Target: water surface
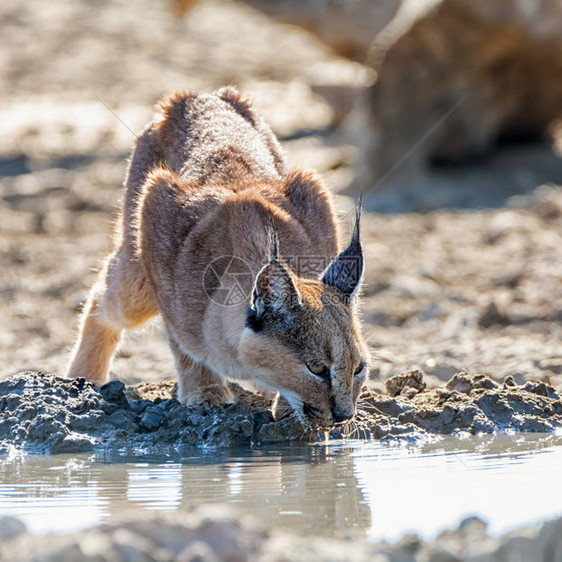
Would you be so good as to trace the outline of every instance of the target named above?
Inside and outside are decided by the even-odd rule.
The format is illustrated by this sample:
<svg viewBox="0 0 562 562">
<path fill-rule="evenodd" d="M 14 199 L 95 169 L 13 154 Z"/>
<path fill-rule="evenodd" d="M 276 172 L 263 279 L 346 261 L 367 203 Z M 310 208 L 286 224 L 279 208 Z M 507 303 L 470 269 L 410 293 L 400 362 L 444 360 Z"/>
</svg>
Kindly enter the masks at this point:
<svg viewBox="0 0 562 562">
<path fill-rule="evenodd" d="M 424 537 L 431 537 L 471 515 L 477 515 L 489 521 L 492 534 L 498 534 L 520 526 L 562 514 L 562 436 L 528 434 L 515 436 L 503 435 L 461 439 L 447 437 L 425 445 L 399 446 L 375 442 L 331 442 L 327 444 L 297 444 L 229 452 L 225 454 L 201 454 L 179 459 L 140 457 L 112 459 L 89 456 L 58 456 L 46 457 L 13 455 L 2 460 L 0 466 L 0 515 L 18 515 L 35 532 L 74 530 L 110 520 L 123 514 L 188 510 L 192 506 L 204 503 L 225 502 L 250 513 L 264 524 L 301 533 L 365 535 L 373 539 L 395 539 L 407 532 L 415 532 Z"/>
</svg>

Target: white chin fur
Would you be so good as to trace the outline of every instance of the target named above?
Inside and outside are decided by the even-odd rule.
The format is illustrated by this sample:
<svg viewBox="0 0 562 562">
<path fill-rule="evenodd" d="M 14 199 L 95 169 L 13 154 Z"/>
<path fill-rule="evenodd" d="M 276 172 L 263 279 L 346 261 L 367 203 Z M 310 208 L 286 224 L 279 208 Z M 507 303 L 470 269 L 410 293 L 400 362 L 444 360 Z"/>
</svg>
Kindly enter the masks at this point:
<svg viewBox="0 0 562 562">
<path fill-rule="evenodd" d="M 303 411 L 303 402 L 299 395 L 292 391 L 288 391 L 280 388 L 276 390 L 287 400 L 287 401 L 293 410 L 298 416 L 302 418 L 304 416 Z"/>
</svg>

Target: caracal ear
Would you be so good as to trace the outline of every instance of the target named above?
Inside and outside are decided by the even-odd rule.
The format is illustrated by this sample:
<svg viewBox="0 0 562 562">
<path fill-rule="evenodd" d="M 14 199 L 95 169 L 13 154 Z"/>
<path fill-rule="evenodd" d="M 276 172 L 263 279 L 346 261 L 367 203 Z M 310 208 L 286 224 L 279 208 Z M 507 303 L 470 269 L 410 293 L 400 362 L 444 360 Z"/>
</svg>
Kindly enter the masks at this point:
<svg viewBox="0 0 562 562">
<path fill-rule="evenodd" d="M 250 314 L 256 319 L 260 319 L 269 313 L 274 319 L 288 322 L 294 310 L 301 306 L 302 301 L 291 272 L 281 261 L 279 255 L 279 242 L 274 228 L 271 225 L 268 229 L 269 247 L 269 261 L 258 273 L 255 280 L 250 306 Z"/>
<path fill-rule="evenodd" d="M 350 302 L 359 289 L 362 281 L 364 269 L 364 263 L 362 247 L 360 237 L 360 225 L 362 197 L 361 196 L 356 207 L 356 218 L 351 240 L 347 248 L 338 255 L 327 268 L 321 276 L 321 280 L 327 285 L 338 289 L 343 295 L 346 302 Z"/>
</svg>

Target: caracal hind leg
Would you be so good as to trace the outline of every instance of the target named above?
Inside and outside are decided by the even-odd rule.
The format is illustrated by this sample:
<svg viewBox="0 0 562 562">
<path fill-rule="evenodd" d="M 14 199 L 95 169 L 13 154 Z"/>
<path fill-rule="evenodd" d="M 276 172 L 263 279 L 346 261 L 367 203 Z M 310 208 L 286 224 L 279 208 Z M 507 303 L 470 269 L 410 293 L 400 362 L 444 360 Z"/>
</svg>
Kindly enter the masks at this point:
<svg viewBox="0 0 562 562">
<path fill-rule="evenodd" d="M 78 340 L 72 354 L 67 373 L 68 378 L 82 377 L 98 385 L 103 384 L 106 380 L 111 360 L 123 329 L 138 326 L 156 313 L 157 309 L 145 280 L 140 263 L 135 259 L 127 255 L 126 249 L 123 245 L 109 260 L 91 291 L 82 318 Z"/>
<path fill-rule="evenodd" d="M 233 401 L 233 395 L 227 385 L 227 381 L 204 366 L 196 362 L 183 352 L 179 347 L 176 342 L 170 339 L 170 345 L 174 356 L 178 379 L 177 384 L 177 398 L 182 404 L 191 405 L 204 403 L 208 403 L 220 406 Z"/>
</svg>

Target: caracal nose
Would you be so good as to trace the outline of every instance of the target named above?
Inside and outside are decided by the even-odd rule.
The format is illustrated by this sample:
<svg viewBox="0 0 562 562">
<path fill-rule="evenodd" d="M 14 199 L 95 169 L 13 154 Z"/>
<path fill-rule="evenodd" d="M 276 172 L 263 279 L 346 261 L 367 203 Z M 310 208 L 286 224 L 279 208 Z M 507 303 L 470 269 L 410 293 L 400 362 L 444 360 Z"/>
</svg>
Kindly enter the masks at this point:
<svg viewBox="0 0 562 562">
<path fill-rule="evenodd" d="M 354 408 L 348 409 L 349 408 L 342 409 L 338 408 L 334 408 L 332 412 L 333 418 L 336 423 L 340 423 L 345 422 L 353 418 L 354 414 Z"/>
</svg>

